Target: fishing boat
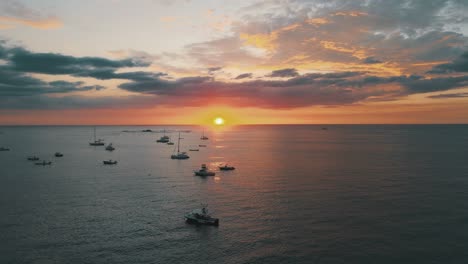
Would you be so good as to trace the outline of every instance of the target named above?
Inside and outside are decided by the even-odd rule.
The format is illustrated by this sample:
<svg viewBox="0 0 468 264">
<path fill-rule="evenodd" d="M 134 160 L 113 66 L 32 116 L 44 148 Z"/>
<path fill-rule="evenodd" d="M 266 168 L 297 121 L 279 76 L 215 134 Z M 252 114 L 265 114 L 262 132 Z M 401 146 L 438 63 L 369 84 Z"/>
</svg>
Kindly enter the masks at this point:
<svg viewBox="0 0 468 264">
<path fill-rule="evenodd" d="M 106 147 L 105 150 L 110 151 L 116 150 L 115 149 L 112 144 L 113 143 L 109 143 Z"/>
<path fill-rule="evenodd" d="M 10 148 L 2 147 L 0 147 L 0 151 L 10 151 Z"/>
<path fill-rule="evenodd" d="M 235 167 L 231 166 L 229 166 L 226 164 L 223 166 L 219 166 L 219 169 L 225 171 L 231 170 L 235 170 Z"/>
<path fill-rule="evenodd" d="M 177 160 L 189 159 L 189 156 L 185 153 L 187 152 L 180 152 L 180 131 L 179 131 L 177 147 L 177 154 L 173 154 L 171 155 L 171 159 L 179 159 Z"/>
<path fill-rule="evenodd" d="M 215 172 L 208 170 L 207 166 L 205 165 L 207 164 L 202 164 L 200 169 L 198 171 L 194 171 L 195 175 L 198 176 L 215 176 Z"/>
<path fill-rule="evenodd" d="M 202 136 L 199 138 L 202 140 L 208 140 L 209 138 L 204 135 L 204 130 L 203 128 Z"/>
<path fill-rule="evenodd" d="M 56 157 L 63 157 L 63 154 L 59 152 L 57 152 L 53 155 Z"/>
<path fill-rule="evenodd" d="M 166 130 L 163 130 L 164 135 L 161 137 L 159 138 L 161 139 L 156 140 L 156 142 L 161 143 L 166 143 L 170 142 L 170 140 L 169 136 L 165 135 Z"/>
<path fill-rule="evenodd" d="M 94 146 L 103 146 L 105 145 L 103 141 L 104 140 L 98 139 L 96 139 L 96 127 L 94 127 L 94 141 L 89 143 L 89 145 Z"/>
<path fill-rule="evenodd" d="M 106 165 L 113 165 L 117 164 L 117 161 L 114 161 L 110 159 L 111 160 L 107 160 L 103 161 L 103 164 Z"/>
<path fill-rule="evenodd" d="M 36 162 L 35 165 L 40 165 L 45 166 L 46 165 L 50 165 L 53 163 L 50 161 L 46 162 L 45 160 L 41 162 Z"/>
<path fill-rule="evenodd" d="M 219 224 L 219 219 L 210 216 L 206 205 L 202 205 L 202 209 L 196 209 L 191 212 L 186 214 L 185 217 L 186 222 L 188 223 L 204 225 L 211 225 L 218 226 Z"/>
<path fill-rule="evenodd" d="M 38 161 L 39 159 L 39 157 L 35 156 L 28 156 L 27 159 L 29 161 Z"/>
</svg>

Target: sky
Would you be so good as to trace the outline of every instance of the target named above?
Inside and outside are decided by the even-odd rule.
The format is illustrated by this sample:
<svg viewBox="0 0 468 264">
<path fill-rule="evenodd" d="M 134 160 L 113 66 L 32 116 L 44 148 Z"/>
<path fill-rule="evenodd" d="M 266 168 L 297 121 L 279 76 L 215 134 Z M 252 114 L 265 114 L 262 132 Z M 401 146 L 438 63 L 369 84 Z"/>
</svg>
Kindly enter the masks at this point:
<svg viewBox="0 0 468 264">
<path fill-rule="evenodd" d="M 215 117 L 223 117 L 227 124 L 400 124 L 468 123 L 468 0 L 353 0 L 243 0 L 210 1 L 194 0 L 40 0 L 1 0 L 0 5 L 0 125 L 39 125 L 210 124 Z"/>
</svg>

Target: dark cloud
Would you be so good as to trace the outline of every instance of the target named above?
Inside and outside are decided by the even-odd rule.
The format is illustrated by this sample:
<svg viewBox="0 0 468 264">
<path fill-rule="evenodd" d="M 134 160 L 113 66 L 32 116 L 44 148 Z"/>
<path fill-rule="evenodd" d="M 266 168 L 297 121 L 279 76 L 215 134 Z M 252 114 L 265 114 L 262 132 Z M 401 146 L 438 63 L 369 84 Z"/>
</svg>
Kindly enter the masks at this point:
<svg viewBox="0 0 468 264">
<path fill-rule="evenodd" d="M 252 73 L 245 73 L 241 74 L 234 78 L 234 79 L 238 80 L 241 79 L 252 78 Z"/>
<path fill-rule="evenodd" d="M 288 68 L 286 69 L 282 69 L 273 71 L 271 74 L 267 75 L 267 77 L 278 77 L 282 78 L 291 77 L 295 77 L 299 75 L 296 69 L 292 68 Z"/>
<path fill-rule="evenodd" d="M 468 97 L 468 93 L 452 93 L 448 94 L 442 94 L 430 96 L 428 96 L 428 98 L 437 99 L 456 98 L 464 98 Z"/>
<path fill-rule="evenodd" d="M 364 59 L 363 62 L 363 63 L 368 64 L 376 64 L 381 63 L 383 62 L 373 57 L 368 57 Z"/>
<path fill-rule="evenodd" d="M 468 72 L 468 51 L 467 51 L 450 63 L 442 64 L 436 66 L 430 71 L 427 73 L 443 73 L 464 72 Z"/>
</svg>

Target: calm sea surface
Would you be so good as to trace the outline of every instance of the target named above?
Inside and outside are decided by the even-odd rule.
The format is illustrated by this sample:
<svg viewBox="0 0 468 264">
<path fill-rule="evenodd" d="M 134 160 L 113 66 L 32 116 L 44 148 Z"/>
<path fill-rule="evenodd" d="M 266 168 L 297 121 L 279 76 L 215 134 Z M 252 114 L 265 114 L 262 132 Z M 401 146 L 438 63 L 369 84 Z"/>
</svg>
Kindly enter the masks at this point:
<svg viewBox="0 0 468 264">
<path fill-rule="evenodd" d="M 93 127 L 0 127 L 0 146 L 11 147 L 11 152 L 0 152 L 0 263 L 312 263 L 468 263 L 468 126 L 462 125 L 434 126 L 327 126 L 329 130 L 322 130 L 322 126 L 245 126 L 205 132 L 211 140 L 200 142 L 201 131 L 200 127 L 163 127 L 170 130 L 192 130 L 182 134 L 182 149 L 187 150 L 199 144 L 208 144 L 198 152 L 189 152 L 190 160 L 170 160 L 174 146 L 155 143 L 162 133 L 122 132 L 149 129 L 160 131 L 162 127 L 97 127 L 98 137 L 114 144 L 116 150 L 111 153 L 87 143 L 93 139 Z M 201 204 L 208 203 L 213 216 L 220 218 L 220 227 L 187 225 L 182 216 Z M 226 162 L 237 167 L 235 171 L 217 173 L 215 177 L 194 177 L 192 172 L 204 163 L 213 168 Z M 50 166 L 36 166 L 25 158 L 33 154 L 54 163 Z M 103 166 L 104 159 L 119 160 L 116 166 Z M 52 156 L 57 151 L 64 153 L 63 159 Z M 177 133 L 169 133 L 174 139 Z"/>
</svg>

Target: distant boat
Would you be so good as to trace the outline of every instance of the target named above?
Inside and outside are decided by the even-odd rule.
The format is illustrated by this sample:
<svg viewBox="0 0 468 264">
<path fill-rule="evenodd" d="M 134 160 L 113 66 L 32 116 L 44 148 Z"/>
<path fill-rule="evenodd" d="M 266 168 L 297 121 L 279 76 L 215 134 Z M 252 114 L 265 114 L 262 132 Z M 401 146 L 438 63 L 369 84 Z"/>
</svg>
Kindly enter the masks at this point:
<svg viewBox="0 0 468 264">
<path fill-rule="evenodd" d="M 111 160 L 107 160 L 103 161 L 103 164 L 106 165 L 113 165 L 117 164 L 117 161 L 114 161 L 110 159 Z"/>
<path fill-rule="evenodd" d="M 150 129 L 143 129 L 145 130 L 141 130 L 141 132 L 152 132 L 152 130 Z"/>
<path fill-rule="evenodd" d="M 326 127 L 322 127 L 322 130 L 328 130 L 328 128 Z"/>
<path fill-rule="evenodd" d="M 198 176 L 215 176 L 215 172 L 208 170 L 207 166 L 205 165 L 207 164 L 202 164 L 200 169 L 198 171 L 194 171 L 195 175 Z"/>
<path fill-rule="evenodd" d="M 231 170 L 235 170 L 235 167 L 231 166 L 229 166 L 226 164 L 223 166 L 219 166 L 219 169 L 225 171 Z"/>
<path fill-rule="evenodd" d="M 168 144 L 166 145 L 174 145 L 174 142 L 170 141 L 166 143 Z"/>
<path fill-rule="evenodd" d="M 178 139 L 177 150 L 177 154 L 175 154 L 171 155 L 171 159 L 177 159 L 181 160 L 183 159 L 187 159 L 190 157 L 185 153 L 187 152 L 180 152 L 180 130 L 179 132 Z"/>
<path fill-rule="evenodd" d="M 63 154 L 59 152 L 57 152 L 53 155 L 55 155 L 55 157 L 63 157 Z"/>
<path fill-rule="evenodd" d="M 35 165 L 40 165 L 44 166 L 46 165 L 50 165 L 53 163 L 49 161 L 50 162 L 46 162 L 45 160 L 41 162 L 36 162 Z"/>
<path fill-rule="evenodd" d="M 159 138 L 161 139 L 156 140 L 156 142 L 161 143 L 168 143 L 170 141 L 169 136 L 165 135 L 166 130 L 163 130 L 164 135 L 161 137 Z"/>
<path fill-rule="evenodd" d="M 35 156 L 29 156 L 28 155 L 27 160 L 31 161 L 35 161 L 39 160 L 39 157 Z"/>
<path fill-rule="evenodd" d="M 202 134 L 202 135 L 200 139 L 203 140 L 208 140 L 209 138 L 204 135 L 204 128 Z"/>
<path fill-rule="evenodd" d="M 210 225 L 218 226 L 219 224 L 219 220 L 218 218 L 214 218 L 210 216 L 206 207 L 208 207 L 206 205 L 202 205 L 202 209 L 196 209 L 191 212 L 186 214 L 185 217 L 186 222 L 189 223 L 195 224 Z"/>
<path fill-rule="evenodd" d="M 89 143 L 89 145 L 94 146 L 103 146 L 105 145 L 103 141 L 100 139 L 96 139 L 96 127 L 94 127 L 94 141 Z"/>
<path fill-rule="evenodd" d="M 199 149 L 189 149 L 189 151 L 199 151 Z"/>
<path fill-rule="evenodd" d="M 112 151 L 115 150 L 115 149 L 112 144 L 113 143 L 109 143 L 106 147 L 105 149 L 108 151 Z"/>
<path fill-rule="evenodd" d="M 0 151 L 10 151 L 10 148 L 2 147 L 0 147 Z"/>
<path fill-rule="evenodd" d="M 206 145 L 202 144 L 200 144 L 199 147 L 206 147 Z"/>
</svg>

